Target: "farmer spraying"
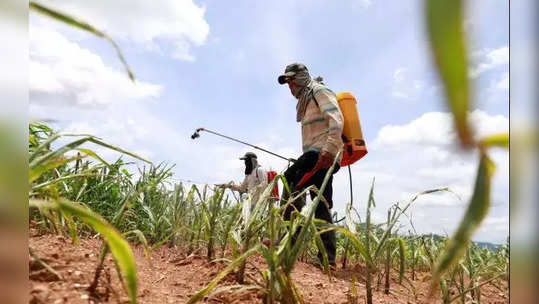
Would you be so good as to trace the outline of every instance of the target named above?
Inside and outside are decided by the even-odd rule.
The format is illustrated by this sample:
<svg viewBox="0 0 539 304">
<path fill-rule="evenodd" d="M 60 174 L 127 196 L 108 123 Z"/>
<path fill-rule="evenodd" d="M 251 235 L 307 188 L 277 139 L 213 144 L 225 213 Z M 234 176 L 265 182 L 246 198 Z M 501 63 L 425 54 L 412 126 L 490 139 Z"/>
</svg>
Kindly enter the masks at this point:
<svg viewBox="0 0 539 304">
<path fill-rule="evenodd" d="M 297 112 L 296 121 L 301 123 L 303 154 L 297 159 L 286 157 L 247 142 L 203 127 L 197 128 L 191 136 L 193 140 L 200 137 L 201 132 L 206 132 L 245 145 L 287 161 L 292 164 L 284 173 L 290 192 L 284 187 L 281 203 L 286 202 L 291 194 L 296 194 L 306 188 L 313 185 L 320 189 L 326 175 L 334 160 L 336 164 L 333 173 L 337 172 L 341 167 L 348 167 L 350 191 L 350 207 L 353 203 L 352 178 L 351 165 L 361 159 L 368 153 L 366 144 L 363 138 L 357 105 L 357 100 L 351 92 L 346 91 L 335 94 L 323 84 L 322 78 L 311 79 L 307 67 L 299 62 L 287 66 L 284 74 L 278 77 L 279 84 L 288 84 L 292 94 L 297 100 L 296 108 Z M 333 205 L 332 194 L 332 175 L 329 179 L 322 194 L 324 199 L 318 204 L 315 213 L 315 217 L 329 223 L 334 223 L 330 212 Z M 329 264 L 334 267 L 336 255 L 336 243 L 334 230 L 321 234 L 322 242 L 328 255 Z M 293 206 L 288 206 L 284 213 L 285 220 L 289 220 L 293 210 L 301 210 L 305 204 L 304 199 L 296 199 Z M 267 183 L 271 182 L 277 175 L 275 171 L 267 171 Z M 278 186 L 275 182 L 271 198 L 279 200 Z M 334 159 L 342 148 L 342 153 L 339 159 Z M 232 189 L 233 183 L 223 185 Z M 269 247 L 269 240 L 265 240 L 264 244 Z M 315 197 L 316 193 L 311 192 L 311 198 Z"/>
<path fill-rule="evenodd" d="M 252 152 L 248 152 L 239 159 L 243 160 L 245 165 L 245 176 L 243 182 L 237 186 L 233 181 L 218 186 L 240 192 L 241 194 L 248 193 L 251 202 L 250 207 L 243 208 L 244 218 L 247 218 L 253 209 L 261 194 L 268 184 L 267 171 L 262 168 L 258 163 L 256 154 Z"/>
<path fill-rule="evenodd" d="M 265 187 L 268 183 L 267 177 L 267 173 L 258 163 L 256 154 L 252 152 L 248 152 L 239 159 L 243 160 L 245 165 L 245 178 L 241 184 L 237 185 L 232 181 L 226 184 L 220 185 L 225 188 L 227 188 L 242 193 L 249 193 L 252 195 L 254 195 L 257 189 Z"/>
<path fill-rule="evenodd" d="M 301 123 L 303 154 L 285 171 L 284 175 L 293 193 L 298 192 L 307 187 L 313 185 L 320 189 L 325 176 L 335 157 L 343 145 L 343 141 L 341 137 L 343 130 L 343 117 L 335 94 L 323 84 L 321 78 L 312 79 L 306 66 L 300 63 L 294 63 L 287 66 L 284 74 L 278 77 L 279 85 L 288 84 L 292 94 L 297 100 L 296 108 L 297 112 L 296 121 Z M 332 224 L 332 218 L 330 210 L 333 206 L 332 195 L 332 176 L 330 176 L 323 195 L 328 204 L 320 202 L 315 212 L 315 217 Z M 336 249 L 336 242 L 334 230 L 321 234 L 322 241 L 328 256 L 329 265 L 335 267 Z M 302 200 L 296 200 L 293 207 L 287 208 L 284 215 L 286 220 L 290 219 L 291 213 L 295 208 L 301 210 L 306 203 Z M 314 169 L 317 169 L 312 176 L 300 186 L 299 183 L 306 173 Z M 316 197 L 316 193 L 310 192 L 312 200 Z M 283 198 L 289 197 L 290 193 L 283 193 Z M 339 159 L 334 172 L 339 170 Z M 318 256 L 321 261 L 322 256 L 320 252 Z"/>
</svg>

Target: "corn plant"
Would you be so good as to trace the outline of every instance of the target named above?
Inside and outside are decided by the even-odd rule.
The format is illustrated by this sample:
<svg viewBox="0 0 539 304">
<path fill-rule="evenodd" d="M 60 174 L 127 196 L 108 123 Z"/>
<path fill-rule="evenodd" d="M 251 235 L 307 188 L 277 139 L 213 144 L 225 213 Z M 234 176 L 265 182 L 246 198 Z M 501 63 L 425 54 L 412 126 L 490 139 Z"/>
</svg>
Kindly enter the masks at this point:
<svg viewBox="0 0 539 304">
<path fill-rule="evenodd" d="M 101 146 L 144 160 L 138 156 L 122 149 L 106 143 L 92 136 L 78 136 L 79 138 L 56 149 L 52 147 L 53 143 L 63 136 L 39 124 L 29 124 L 29 201 L 30 207 L 38 209 L 43 216 L 52 222 L 55 227 L 59 227 L 59 222 L 66 223 L 74 239 L 77 234 L 74 216 L 100 233 L 115 259 L 120 278 L 125 284 L 131 303 L 135 303 L 137 284 L 134 258 L 131 249 L 126 241 L 116 229 L 100 216 L 83 205 L 75 203 L 62 197 L 60 193 L 64 190 L 70 191 L 64 181 L 78 177 L 69 170 L 63 170 L 74 162 L 88 156 L 94 158 L 108 168 L 113 168 L 93 151 L 79 147 L 88 142 L 92 142 Z M 78 151 L 77 156 L 65 156 L 70 151 Z M 50 178 L 51 182 L 43 182 L 44 178 Z M 60 177 L 61 171 L 69 173 Z M 56 212 L 56 217 L 52 216 L 52 212 Z"/>
<path fill-rule="evenodd" d="M 188 303 L 194 303 L 201 300 L 210 293 L 220 280 L 236 268 L 239 268 L 236 277 L 239 284 L 243 284 L 243 279 L 246 261 L 248 257 L 258 252 L 263 256 L 269 268 L 261 272 L 266 284 L 255 281 L 255 285 L 241 288 L 257 289 L 265 294 L 266 303 L 274 303 L 278 301 L 284 303 L 304 303 L 301 294 L 295 285 L 291 277 L 291 273 L 299 254 L 310 241 L 311 237 L 318 239 L 321 232 L 315 227 L 314 214 L 335 165 L 335 162 L 326 175 L 320 190 L 312 203 L 302 209 L 301 213 L 296 211 L 288 222 L 283 221 L 282 215 L 285 209 L 304 194 L 314 189 L 309 187 L 294 197 L 289 197 L 285 204 L 279 208 L 274 206 L 271 192 L 277 180 L 282 180 L 287 188 L 286 181 L 282 175 L 277 176 L 265 189 L 259 198 L 250 216 L 243 220 L 233 235 L 236 242 L 241 243 L 242 247 L 238 257 L 233 261 L 204 288 L 189 299 Z M 269 244 L 268 248 L 259 242 L 250 248 L 254 235 L 265 232 L 269 235 Z M 284 227 L 288 227 L 282 237 Z M 327 269 L 327 256 L 325 260 Z M 319 241 L 320 246 L 322 251 L 321 241 Z M 270 212 L 262 212 L 267 209 Z"/>
</svg>

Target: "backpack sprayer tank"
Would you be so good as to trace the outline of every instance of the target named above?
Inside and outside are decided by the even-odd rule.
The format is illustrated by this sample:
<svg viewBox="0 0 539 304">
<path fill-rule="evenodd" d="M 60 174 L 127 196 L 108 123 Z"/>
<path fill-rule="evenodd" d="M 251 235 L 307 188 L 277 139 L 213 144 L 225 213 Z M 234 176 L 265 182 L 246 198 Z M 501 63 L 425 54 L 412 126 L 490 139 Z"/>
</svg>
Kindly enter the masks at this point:
<svg viewBox="0 0 539 304">
<path fill-rule="evenodd" d="M 351 165 L 368 153 L 366 145 L 363 136 L 360 123 L 359 116 L 356 105 L 357 102 L 354 96 L 349 92 L 341 92 L 337 94 L 337 99 L 339 107 L 343 115 L 344 123 L 342 136 L 344 144 L 344 149 L 340 166 L 346 166 Z"/>
<path fill-rule="evenodd" d="M 367 150 L 365 142 L 363 138 L 359 117 L 356 105 L 356 98 L 349 92 L 341 92 L 336 94 L 338 105 L 343 116 L 343 126 L 342 137 L 344 145 L 344 148 L 340 165 L 342 167 L 351 165 L 367 154 Z M 309 180 L 316 172 L 319 169 L 315 166 L 311 171 L 307 172 L 295 186 L 299 187 Z M 349 167 L 350 180 L 351 178 L 351 172 Z"/>
</svg>

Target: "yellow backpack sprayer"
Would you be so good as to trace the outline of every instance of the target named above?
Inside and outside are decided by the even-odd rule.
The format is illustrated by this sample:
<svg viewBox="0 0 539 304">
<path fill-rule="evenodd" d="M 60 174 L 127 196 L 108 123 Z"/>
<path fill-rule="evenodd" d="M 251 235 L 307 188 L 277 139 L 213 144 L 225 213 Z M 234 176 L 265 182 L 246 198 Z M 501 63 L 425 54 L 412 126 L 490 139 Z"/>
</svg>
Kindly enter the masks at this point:
<svg viewBox="0 0 539 304">
<path fill-rule="evenodd" d="M 359 119 L 359 115 L 356 106 L 357 102 L 354 96 L 349 92 L 341 92 L 336 95 L 337 97 L 338 105 L 342 113 L 344 122 L 343 127 L 342 137 L 344 145 L 344 149 L 342 158 L 340 164 L 341 167 L 348 166 L 350 178 L 350 187 L 351 185 L 351 171 L 350 166 L 368 153 L 363 136 Z M 311 171 L 308 171 L 298 183 L 297 187 L 301 186 L 310 179 L 319 168 L 314 167 Z"/>
</svg>

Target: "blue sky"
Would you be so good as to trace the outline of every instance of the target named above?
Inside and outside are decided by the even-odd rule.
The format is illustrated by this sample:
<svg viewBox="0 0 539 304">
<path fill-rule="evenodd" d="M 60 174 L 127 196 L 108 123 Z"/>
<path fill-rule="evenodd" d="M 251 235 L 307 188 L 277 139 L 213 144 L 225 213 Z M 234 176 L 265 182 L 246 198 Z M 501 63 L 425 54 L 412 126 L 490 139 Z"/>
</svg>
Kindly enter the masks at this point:
<svg viewBox="0 0 539 304">
<path fill-rule="evenodd" d="M 470 195 L 477 162 L 477 154 L 460 152 L 455 148 L 451 121 L 444 104 L 440 85 L 430 57 L 422 15 L 422 1 L 396 1 L 390 2 L 372 0 L 318 1 L 235 1 L 233 6 L 224 1 L 161 1 L 160 6 L 146 1 L 42 1 L 72 13 L 103 29 L 117 40 L 137 77 L 137 85 L 130 83 L 112 49 L 105 41 L 34 14 L 30 15 L 30 118 L 53 119 L 56 128 L 61 131 L 91 133 L 152 159 L 176 164 L 176 178 L 214 183 L 242 179 L 242 162 L 236 159 L 250 149 L 207 134 L 193 142 L 189 137 L 196 127 L 203 126 L 254 143 L 290 157 L 297 157 L 301 148 L 299 126 L 295 121 L 295 102 L 286 86 L 278 86 L 276 79 L 287 64 L 297 61 L 305 63 L 314 76 L 322 75 L 327 85 L 334 91 L 351 91 L 358 99 L 358 107 L 369 154 L 353 167 L 355 205 L 362 214 L 371 180 L 376 176 L 377 220 L 382 221 L 388 206 L 397 201 L 404 202 L 417 192 L 435 187 L 450 186 L 464 202 L 452 195 L 438 195 L 422 198 L 411 212 L 419 232 L 451 233 L 458 223 Z M 508 130 L 509 14 L 507 1 L 472 1 L 464 25 L 469 34 L 470 70 L 475 87 L 472 119 L 480 135 Z M 498 170 L 494 180 L 493 205 L 483 227 L 474 235 L 477 240 L 503 242 L 508 234 L 508 154 L 504 151 L 492 151 Z M 349 197 L 346 169 L 335 176 L 335 209 L 341 213 Z M 287 167 L 284 161 L 259 153 L 261 164 L 279 171 Z M 106 157 L 115 158 L 115 153 L 101 151 Z"/>
</svg>

